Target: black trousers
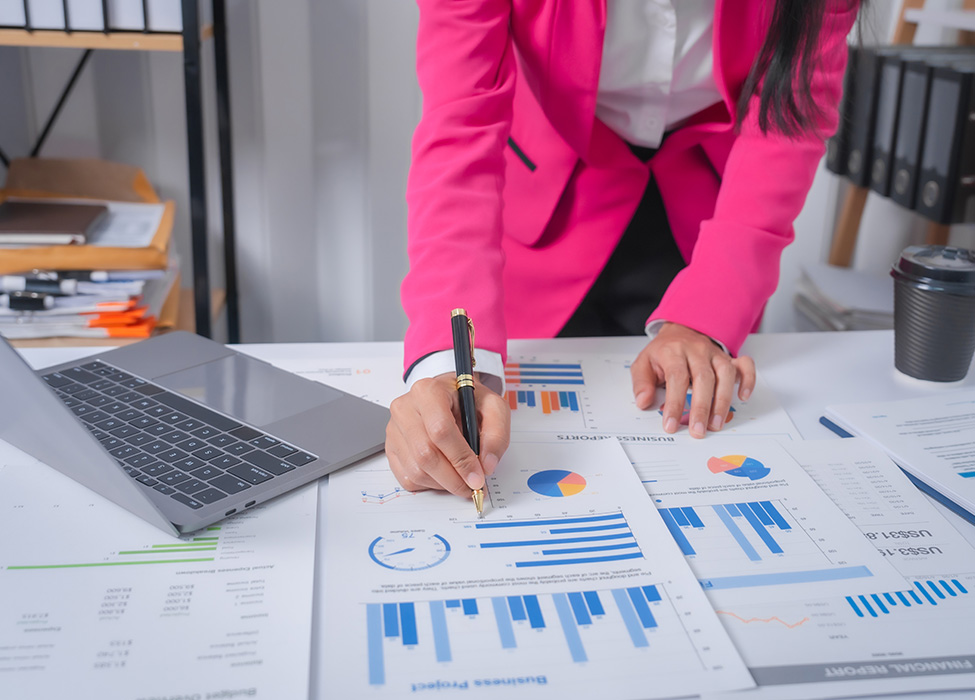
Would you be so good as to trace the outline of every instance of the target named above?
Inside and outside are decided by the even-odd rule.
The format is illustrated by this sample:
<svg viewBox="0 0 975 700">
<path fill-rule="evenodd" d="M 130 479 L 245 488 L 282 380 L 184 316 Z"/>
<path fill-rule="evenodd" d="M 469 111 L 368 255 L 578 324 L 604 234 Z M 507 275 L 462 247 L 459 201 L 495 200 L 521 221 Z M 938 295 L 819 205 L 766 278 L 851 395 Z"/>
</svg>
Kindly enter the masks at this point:
<svg viewBox="0 0 975 700">
<path fill-rule="evenodd" d="M 655 178 L 651 177 L 645 192 L 617 247 L 585 297 L 558 335 L 562 337 L 643 335 L 646 320 L 659 303 L 670 282 L 686 264 L 675 243 Z M 645 162 L 654 154 L 655 150 L 631 145 L 631 150 Z"/>
</svg>

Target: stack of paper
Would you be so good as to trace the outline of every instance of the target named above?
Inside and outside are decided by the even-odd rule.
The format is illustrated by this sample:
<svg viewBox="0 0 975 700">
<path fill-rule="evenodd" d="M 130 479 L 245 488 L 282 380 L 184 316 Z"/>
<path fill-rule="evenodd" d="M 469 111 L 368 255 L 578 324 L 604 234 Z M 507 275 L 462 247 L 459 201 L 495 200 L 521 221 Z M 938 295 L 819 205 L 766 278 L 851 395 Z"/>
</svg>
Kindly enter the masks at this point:
<svg viewBox="0 0 975 700">
<path fill-rule="evenodd" d="M 822 264 L 810 264 L 803 267 L 794 300 L 795 308 L 818 329 L 826 331 L 893 329 L 893 281 L 888 275 L 880 275 Z"/>
<path fill-rule="evenodd" d="M 975 389 L 934 396 L 896 401 L 870 402 L 829 406 L 826 410 L 826 419 L 849 433 L 866 438 L 882 449 L 924 490 L 975 523 Z"/>
</svg>

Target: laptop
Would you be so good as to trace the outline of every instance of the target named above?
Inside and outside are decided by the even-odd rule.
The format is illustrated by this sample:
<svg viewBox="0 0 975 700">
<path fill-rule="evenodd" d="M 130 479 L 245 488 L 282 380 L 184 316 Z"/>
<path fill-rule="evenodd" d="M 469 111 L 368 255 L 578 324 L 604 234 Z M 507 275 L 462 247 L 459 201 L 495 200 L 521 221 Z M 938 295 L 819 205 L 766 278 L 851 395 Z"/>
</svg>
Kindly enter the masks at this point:
<svg viewBox="0 0 975 700">
<path fill-rule="evenodd" d="M 190 533 L 297 488 L 383 449 L 389 410 L 368 401 L 280 369 L 215 342 L 187 332 L 173 332 L 35 372 L 6 341 L 0 338 L 0 438 L 29 454 L 163 530 L 178 535 Z"/>
</svg>

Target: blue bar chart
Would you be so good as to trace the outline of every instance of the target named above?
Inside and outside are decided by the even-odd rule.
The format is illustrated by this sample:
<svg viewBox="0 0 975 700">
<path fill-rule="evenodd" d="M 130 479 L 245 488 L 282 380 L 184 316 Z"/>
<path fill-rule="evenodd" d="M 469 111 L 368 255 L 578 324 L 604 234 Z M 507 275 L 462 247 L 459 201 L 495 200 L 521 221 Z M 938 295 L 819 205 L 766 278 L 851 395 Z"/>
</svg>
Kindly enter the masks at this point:
<svg viewBox="0 0 975 700">
<path fill-rule="evenodd" d="M 858 618 L 879 618 L 893 613 L 923 606 L 938 606 L 956 600 L 960 600 L 970 592 L 957 578 L 914 581 L 912 588 L 900 591 L 851 596 L 846 596 L 846 600 L 852 611 Z"/>
<path fill-rule="evenodd" d="M 868 577 L 873 575 L 865 566 L 836 565 L 796 522 L 780 502 L 762 500 L 698 506 L 661 507 L 657 510 L 682 553 L 690 559 L 703 587 L 710 590 L 799 583 L 811 583 Z"/>
<path fill-rule="evenodd" d="M 689 642 L 661 585 L 644 585 L 616 589 L 439 600 L 365 604 L 369 685 L 380 686 L 387 684 L 390 667 L 416 656 L 445 665 L 469 654 L 476 654 L 487 665 L 497 662 L 509 663 L 514 659 L 530 662 L 532 654 L 556 652 L 566 663 L 583 664 L 605 654 L 633 659 L 645 659 L 653 646 L 655 655 L 663 653 L 662 636 L 667 638 L 667 645 Z"/>
<path fill-rule="evenodd" d="M 508 563 L 516 568 L 556 567 L 628 560 L 643 558 L 643 554 L 622 512 L 573 517 L 569 516 L 531 520 L 509 520 L 473 523 L 473 527 L 480 539 L 478 549 L 507 558 Z"/>
<path fill-rule="evenodd" d="M 586 421 L 581 390 L 585 383 L 581 364 L 553 362 L 510 362 L 504 366 L 507 390 L 504 397 L 512 412 L 512 418 L 520 430 L 544 429 L 581 429 L 585 427 Z"/>
</svg>

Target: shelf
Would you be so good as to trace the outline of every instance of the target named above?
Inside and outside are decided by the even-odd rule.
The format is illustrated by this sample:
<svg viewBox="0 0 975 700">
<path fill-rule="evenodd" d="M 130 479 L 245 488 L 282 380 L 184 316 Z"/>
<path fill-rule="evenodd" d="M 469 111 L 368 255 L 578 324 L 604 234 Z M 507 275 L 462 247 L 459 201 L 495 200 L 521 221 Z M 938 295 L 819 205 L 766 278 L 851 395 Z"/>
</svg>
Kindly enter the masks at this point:
<svg viewBox="0 0 975 700">
<path fill-rule="evenodd" d="M 0 45 L 26 47 L 48 47 L 63 48 L 162 51 L 183 52 L 183 37 L 181 33 L 103 32 L 71 32 L 52 30 L 42 30 L 0 29 Z M 208 39 L 213 37 L 212 25 L 205 25 L 201 31 L 201 39 Z"/>
</svg>

